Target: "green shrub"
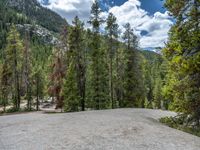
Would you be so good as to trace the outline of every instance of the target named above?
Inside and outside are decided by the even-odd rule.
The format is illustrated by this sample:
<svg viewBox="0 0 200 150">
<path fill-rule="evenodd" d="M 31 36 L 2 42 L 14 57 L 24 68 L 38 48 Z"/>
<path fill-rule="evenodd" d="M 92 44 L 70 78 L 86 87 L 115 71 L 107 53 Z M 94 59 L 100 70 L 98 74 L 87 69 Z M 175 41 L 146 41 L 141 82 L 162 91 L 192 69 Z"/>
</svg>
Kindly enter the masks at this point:
<svg viewBox="0 0 200 150">
<path fill-rule="evenodd" d="M 17 109 L 14 107 L 12 107 L 8 109 L 7 108 L 6 113 L 10 113 L 19 112 L 21 111 L 21 109 Z"/>
<path fill-rule="evenodd" d="M 160 122 L 165 124 L 170 127 L 186 132 L 200 137 L 200 127 L 185 126 L 184 123 L 185 117 L 183 116 L 177 116 L 175 117 L 165 117 L 160 119 Z"/>
</svg>

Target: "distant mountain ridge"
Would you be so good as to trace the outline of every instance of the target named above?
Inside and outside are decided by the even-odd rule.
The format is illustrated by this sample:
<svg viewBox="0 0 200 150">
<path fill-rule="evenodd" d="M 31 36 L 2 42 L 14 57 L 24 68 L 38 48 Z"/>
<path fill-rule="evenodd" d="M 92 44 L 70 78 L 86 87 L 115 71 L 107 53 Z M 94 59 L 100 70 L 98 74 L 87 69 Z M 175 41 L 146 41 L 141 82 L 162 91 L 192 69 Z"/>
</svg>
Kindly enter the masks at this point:
<svg viewBox="0 0 200 150">
<path fill-rule="evenodd" d="M 43 5 L 48 5 L 49 4 L 49 0 L 37 0 Z"/>
<path fill-rule="evenodd" d="M 1 0 L 0 3 L 0 29 L 0 39 L 0 50 L 2 47 L 3 43 L 5 43 L 6 39 L 6 33 L 9 29 L 8 24 L 16 24 L 18 28 L 21 32 L 26 29 L 31 30 L 32 33 L 35 34 L 40 37 L 41 41 L 41 42 L 54 44 L 58 41 L 55 35 L 58 35 L 62 30 L 64 26 L 68 24 L 67 21 L 58 14 L 55 12 L 49 9 L 42 6 L 43 5 L 47 5 L 49 2 L 49 0 Z M 159 55 L 153 52 L 146 51 L 142 52 L 141 52 L 145 57 L 148 60 L 155 60 L 154 56 L 160 57 Z"/>
<path fill-rule="evenodd" d="M 42 7 L 38 1 L 36 0 L 2 0 L 6 2 L 5 3 L 6 7 L 8 7 L 13 9 L 17 12 L 26 15 L 26 17 L 30 18 L 36 24 L 41 25 L 41 26 L 46 28 L 51 31 L 55 32 L 59 32 L 63 29 L 61 28 L 67 24 L 67 21 L 59 15 L 49 9 Z"/>
<path fill-rule="evenodd" d="M 16 25 L 22 36 L 23 36 L 25 31 L 27 30 L 29 31 L 31 35 L 31 39 L 38 39 L 38 42 L 42 44 L 49 44 L 54 45 L 58 42 L 58 36 L 63 29 L 63 27 L 67 25 L 68 24 L 66 20 L 56 13 L 51 10 L 44 7 L 36 0 L 0 0 L 0 50 L 5 47 L 7 34 L 10 28 L 11 23 L 12 24 Z"/>
</svg>

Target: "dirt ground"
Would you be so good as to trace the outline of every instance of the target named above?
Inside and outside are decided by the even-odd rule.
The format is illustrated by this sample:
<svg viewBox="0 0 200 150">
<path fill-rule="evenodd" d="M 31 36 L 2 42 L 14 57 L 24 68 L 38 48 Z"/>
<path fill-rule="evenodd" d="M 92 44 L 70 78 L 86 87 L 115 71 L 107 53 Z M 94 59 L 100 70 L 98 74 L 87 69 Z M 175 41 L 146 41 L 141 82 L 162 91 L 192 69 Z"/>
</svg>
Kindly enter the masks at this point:
<svg viewBox="0 0 200 150">
<path fill-rule="evenodd" d="M 37 112 L 25 114 L 4 116 L 0 116 L 0 150 L 200 150 L 200 138 L 168 127 L 158 122 L 158 118 L 175 115 L 175 113 L 166 111 L 141 109 L 117 109 L 113 110 L 91 111 L 85 112 L 54 114 L 45 114 L 41 112 Z"/>
</svg>

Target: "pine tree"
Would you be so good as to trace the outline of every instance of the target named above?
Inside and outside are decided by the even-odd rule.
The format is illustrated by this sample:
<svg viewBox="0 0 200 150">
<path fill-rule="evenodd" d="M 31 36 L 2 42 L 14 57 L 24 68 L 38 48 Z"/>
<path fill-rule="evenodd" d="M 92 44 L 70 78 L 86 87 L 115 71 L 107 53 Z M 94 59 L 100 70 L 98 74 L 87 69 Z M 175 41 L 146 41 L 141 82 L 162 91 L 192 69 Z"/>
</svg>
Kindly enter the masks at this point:
<svg viewBox="0 0 200 150">
<path fill-rule="evenodd" d="M 29 40 L 30 42 L 29 37 L 27 32 L 25 36 L 24 46 L 24 50 L 22 56 L 23 54 L 22 72 L 22 76 L 21 76 L 23 84 L 24 84 L 26 92 L 24 93 L 26 93 L 26 97 L 28 102 L 27 103 L 27 107 L 30 111 L 32 107 L 32 101 L 31 103 L 32 97 L 32 76 L 31 78 L 32 74 L 32 68 L 31 64 L 32 64 L 31 52 L 29 42 Z"/>
<path fill-rule="evenodd" d="M 136 48 L 137 48 L 135 44 L 137 43 L 136 38 L 134 34 L 133 33 L 133 29 L 131 29 L 131 27 L 129 23 L 128 22 L 125 26 L 125 30 L 123 38 L 125 41 L 127 47 L 126 48 L 126 53 L 125 55 L 126 59 L 125 80 L 124 86 L 125 90 L 124 104 L 123 104 L 125 107 L 136 106 L 136 93 L 135 89 L 136 85 L 135 66 L 135 52 Z"/>
<path fill-rule="evenodd" d="M 64 96 L 64 109 L 66 112 L 70 112 L 77 111 L 79 110 L 80 100 L 79 92 L 78 89 L 77 80 L 76 71 L 76 67 L 75 60 L 71 60 L 73 61 L 70 61 L 70 63 L 69 67 L 67 71 L 67 77 L 64 84 L 63 94 Z"/>
<path fill-rule="evenodd" d="M 55 96 L 56 100 L 56 109 L 58 108 L 62 108 L 60 109 L 62 110 L 64 103 L 63 104 L 63 99 L 61 93 L 61 92 L 63 88 L 63 80 L 65 75 L 65 71 L 64 68 L 65 70 L 63 63 L 63 51 L 57 48 L 53 53 L 54 53 L 53 58 L 53 64 L 51 65 L 52 71 L 50 75 L 51 84 L 48 90 L 50 95 L 54 98 Z"/>
<path fill-rule="evenodd" d="M 125 75 L 126 61 L 125 52 L 125 48 L 123 43 L 118 43 L 118 48 L 117 48 L 114 60 L 114 84 L 116 100 L 118 104 L 116 105 L 121 108 L 123 107 L 124 95 L 124 83 Z"/>
<path fill-rule="evenodd" d="M 5 59 L 2 66 L 1 75 L 1 94 L 2 102 L 4 109 L 4 113 L 6 110 L 6 106 L 8 102 L 9 92 L 9 86 L 10 88 L 9 83 L 11 76 L 11 72 L 8 68 L 8 63 L 7 65 L 6 59 Z"/>
<path fill-rule="evenodd" d="M 75 51 L 75 54 L 74 58 L 76 63 L 76 69 L 77 83 L 79 96 L 81 100 L 80 99 L 81 109 L 83 112 L 85 109 L 85 89 L 86 79 L 85 75 L 86 69 L 86 55 L 84 41 L 83 37 L 84 32 L 83 23 L 79 20 L 80 19 L 76 16 L 73 22 L 74 27 L 72 28 L 71 33 L 69 37 L 69 47 L 71 52 L 71 50 Z"/>
<path fill-rule="evenodd" d="M 161 107 L 161 102 L 163 98 L 162 97 L 162 91 L 161 93 L 162 85 L 162 81 L 160 76 L 158 75 L 157 79 L 156 77 L 155 86 L 153 92 L 153 96 L 154 106 L 156 109 L 160 109 Z"/>
<path fill-rule="evenodd" d="M 15 108 L 16 110 L 20 109 L 20 102 L 21 98 L 20 91 L 20 75 L 22 68 L 22 61 L 21 63 L 22 57 L 21 59 L 22 55 L 23 45 L 21 39 L 20 41 L 20 36 L 15 26 L 13 24 L 10 29 L 10 31 L 7 38 L 7 45 L 5 53 L 5 60 L 4 62 L 8 64 L 4 64 L 7 68 L 4 69 L 8 70 L 4 72 L 4 75 L 7 76 L 8 75 L 8 79 L 12 81 L 8 82 L 10 83 L 12 91 L 12 95 Z M 6 82 L 5 85 L 7 84 Z"/>
<path fill-rule="evenodd" d="M 83 30 L 83 24 L 76 15 L 73 22 L 71 23 L 74 25 L 70 28 L 68 41 L 69 49 L 67 53 L 67 59 L 69 63 L 69 67 L 67 70 L 67 74 L 64 89 L 65 108 L 65 111 L 77 111 L 79 106 L 81 106 L 81 110 L 84 111 L 85 109 L 85 90 L 86 78 L 85 74 L 86 70 L 86 66 L 85 57 L 86 57 L 83 35 L 84 28 Z M 74 106 L 77 105 L 76 107 Z"/>
<path fill-rule="evenodd" d="M 151 69 L 153 65 L 153 63 L 151 63 L 146 60 L 145 65 L 145 73 L 144 71 L 145 75 L 144 73 L 145 77 L 145 81 L 146 97 L 146 106 L 144 107 L 148 108 L 152 108 L 153 94 L 154 83 L 154 79 L 152 73 L 152 69 Z"/>
<path fill-rule="evenodd" d="M 117 44 L 116 41 L 118 37 L 118 27 L 119 27 L 117 23 L 116 22 L 117 20 L 115 16 L 111 13 L 109 13 L 109 15 L 107 19 L 107 25 L 105 29 L 106 29 L 108 38 L 108 48 L 109 64 L 109 71 L 110 93 L 110 99 L 112 107 L 113 108 L 114 108 L 116 104 L 115 105 L 114 99 L 114 95 L 113 78 L 113 60 L 116 52 L 116 48 Z"/>
<path fill-rule="evenodd" d="M 136 52 L 135 66 L 136 64 L 135 70 L 135 72 L 137 79 L 136 87 L 137 91 L 136 89 L 136 94 L 137 100 L 136 98 L 137 103 L 137 107 L 143 108 L 145 107 L 144 103 L 145 104 L 146 95 L 145 82 L 145 74 L 144 76 L 145 68 L 145 63 L 144 58 L 139 51 L 138 49 Z"/>
<path fill-rule="evenodd" d="M 125 93 L 124 94 L 124 98 L 125 100 L 123 105 L 126 107 L 136 107 L 140 106 L 143 107 L 144 95 L 144 87 L 143 72 L 142 63 L 140 62 L 141 58 L 137 51 L 138 47 L 138 43 L 137 38 L 134 34 L 129 23 L 128 22 L 125 26 L 125 30 L 126 29 L 123 37 L 125 41 L 126 45 L 126 50 L 125 54 L 126 60 L 125 77 L 124 86 Z"/>
<path fill-rule="evenodd" d="M 45 81 L 44 77 L 44 73 L 40 65 L 36 64 L 38 65 L 34 66 L 33 71 L 33 77 L 31 78 L 33 78 L 35 89 L 34 87 L 35 91 L 34 89 L 34 94 L 36 97 L 36 108 L 37 112 L 39 110 L 40 100 L 41 99 L 43 99 L 44 95 L 44 79 Z"/>
<path fill-rule="evenodd" d="M 93 29 L 92 41 L 90 45 L 90 55 L 91 63 L 89 67 L 90 67 L 91 74 L 90 83 L 91 84 L 90 87 L 91 93 L 90 91 L 91 96 L 90 96 L 93 101 L 94 99 L 95 104 L 94 108 L 96 109 L 100 109 L 108 107 L 107 106 L 107 83 L 106 65 L 104 60 L 105 58 L 105 52 L 103 48 L 101 50 L 101 41 L 102 43 L 100 36 L 100 26 L 103 22 L 103 21 L 100 16 L 101 12 L 102 12 L 99 6 L 99 4 L 97 0 L 95 0 L 95 1 L 92 6 L 91 15 L 89 23 L 92 25 Z"/>
<path fill-rule="evenodd" d="M 200 32 L 199 23 L 200 13 L 199 8 L 200 4 L 199 0 L 182 0 L 178 3 L 173 0 L 167 0 L 165 5 L 170 12 L 177 20 L 175 24 L 171 29 L 169 42 L 163 52 L 165 56 L 168 61 L 169 67 L 169 71 L 168 78 L 165 88 L 165 92 L 172 101 L 173 103 L 172 107 L 186 115 L 190 115 L 194 118 L 190 120 L 195 120 L 198 126 L 200 123 L 200 68 L 199 64 L 200 56 Z"/>
</svg>

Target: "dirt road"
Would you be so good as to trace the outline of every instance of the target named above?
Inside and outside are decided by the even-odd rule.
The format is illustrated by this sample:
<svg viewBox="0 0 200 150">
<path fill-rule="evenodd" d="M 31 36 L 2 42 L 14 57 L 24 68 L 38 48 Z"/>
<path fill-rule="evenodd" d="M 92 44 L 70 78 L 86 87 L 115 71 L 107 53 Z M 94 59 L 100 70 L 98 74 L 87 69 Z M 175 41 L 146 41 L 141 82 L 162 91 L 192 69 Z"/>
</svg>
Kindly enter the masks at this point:
<svg viewBox="0 0 200 150">
<path fill-rule="evenodd" d="M 162 124 L 157 121 L 159 117 L 174 115 L 174 113 L 165 111 L 157 110 L 133 109 L 118 109 L 114 110 L 110 110 L 94 111 L 74 113 L 58 114 L 44 114 L 40 112 L 36 113 L 23 114 L 19 115 L 1 116 L 0 119 L 0 150 L 200 150 L 200 138 L 168 127 Z"/>
</svg>

